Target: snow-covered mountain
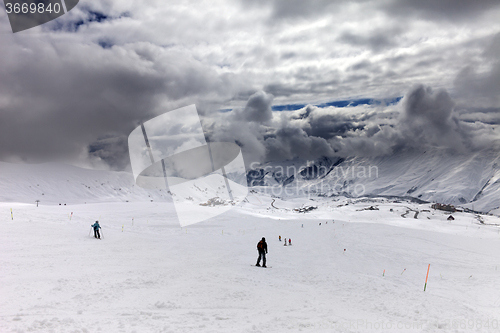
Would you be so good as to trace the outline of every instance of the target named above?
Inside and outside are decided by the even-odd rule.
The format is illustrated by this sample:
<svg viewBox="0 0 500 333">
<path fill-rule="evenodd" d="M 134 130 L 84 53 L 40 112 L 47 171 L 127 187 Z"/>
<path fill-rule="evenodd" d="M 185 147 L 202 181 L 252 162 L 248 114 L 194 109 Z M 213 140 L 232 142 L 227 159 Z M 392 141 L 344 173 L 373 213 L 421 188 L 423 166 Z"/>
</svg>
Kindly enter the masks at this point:
<svg viewBox="0 0 500 333">
<path fill-rule="evenodd" d="M 0 162 L 0 202 L 13 202 L 34 203 L 37 199 L 42 204 L 74 203 L 111 202 L 164 200 L 169 195 L 160 191 L 142 189 L 134 183 L 133 174 L 126 172 L 117 172 L 85 169 L 69 165 L 52 163 L 40 164 L 13 164 Z"/>
<path fill-rule="evenodd" d="M 456 205 L 483 212 L 497 211 L 500 204 L 500 161 L 496 151 L 486 150 L 466 155 L 458 155 L 445 150 L 434 149 L 419 153 L 409 152 L 382 157 L 365 157 L 335 158 L 323 157 L 314 161 L 290 161 L 253 166 L 247 172 L 246 177 L 249 185 L 255 190 L 266 192 L 276 197 L 325 196 L 341 195 L 354 197 L 373 196 L 385 196 L 412 197 L 423 201 L 445 203 Z M 132 173 L 84 169 L 72 166 L 52 163 L 35 165 L 21 164 L 12 164 L 0 162 L 0 201 L 34 203 L 36 199 L 49 204 L 139 201 L 168 201 L 171 195 L 159 190 L 147 190 L 135 185 Z M 209 200 L 217 196 L 217 191 L 206 191 L 210 186 L 201 181 L 193 188 L 199 202 Z M 243 180 L 246 175 L 239 175 Z"/>
<path fill-rule="evenodd" d="M 185 186 L 167 191 L 160 189 L 145 189 L 135 184 L 132 173 L 111 171 L 85 169 L 69 165 L 53 163 L 39 164 L 11 164 L 0 161 L 0 202 L 35 203 L 38 199 L 42 205 L 47 204 L 51 205 L 78 204 L 106 202 L 159 202 L 186 201 L 197 205 L 212 202 L 228 204 L 227 191 L 223 182 L 213 177 L 203 177 Z M 237 200 L 237 189 L 233 183 L 234 201 L 238 202 L 244 199 L 244 195 Z"/>
<path fill-rule="evenodd" d="M 455 154 L 447 150 L 435 149 L 419 153 L 409 152 L 389 156 L 368 158 L 364 157 L 336 158 L 323 157 L 314 161 L 289 161 L 285 163 L 268 163 L 247 171 L 247 178 L 249 185 L 277 196 L 286 197 L 301 195 L 318 195 L 322 196 L 345 195 L 357 197 L 362 196 L 388 196 L 411 197 L 425 201 L 452 204 L 484 212 L 495 210 L 500 206 L 500 164 L 499 155 L 494 150 L 485 150 L 466 155 Z"/>
</svg>

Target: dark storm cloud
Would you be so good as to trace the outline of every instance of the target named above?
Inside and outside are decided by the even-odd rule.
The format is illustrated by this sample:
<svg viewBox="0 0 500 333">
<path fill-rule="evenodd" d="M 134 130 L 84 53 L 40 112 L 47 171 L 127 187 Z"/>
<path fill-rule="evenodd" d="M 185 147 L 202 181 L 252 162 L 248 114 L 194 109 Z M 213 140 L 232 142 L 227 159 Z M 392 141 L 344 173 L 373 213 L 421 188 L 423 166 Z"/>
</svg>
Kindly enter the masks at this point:
<svg viewBox="0 0 500 333">
<path fill-rule="evenodd" d="M 239 109 L 222 115 L 212 122 L 211 132 L 221 141 L 236 140 L 242 148 L 247 165 L 253 162 L 278 161 L 296 159 L 314 159 L 323 156 L 337 156 L 341 157 L 358 156 L 383 156 L 406 150 L 423 151 L 432 147 L 440 147 L 450 149 L 458 153 L 469 153 L 481 149 L 491 147 L 497 136 L 493 128 L 482 122 L 472 122 L 465 120 L 466 115 L 455 112 L 456 104 L 445 89 L 435 89 L 422 85 L 415 85 L 407 91 L 405 96 L 394 106 L 374 105 L 361 105 L 341 108 L 331 107 L 323 108 L 309 105 L 299 110 L 291 111 L 274 112 L 273 119 L 264 124 L 258 122 L 246 123 L 242 122 L 241 113 L 244 109 Z M 260 92 L 249 99 L 262 98 L 266 93 Z"/>
<path fill-rule="evenodd" d="M 402 100 L 403 112 L 401 116 L 401 127 L 403 135 L 407 138 L 409 145 L 420 146 L 427 144 L 449 147 L 459 150 L 464 150 L 464 140 L 467 140 L 466 133 L 461 132 L 458 119 L 453 114 L 455 104 L 446 90 L 440 89 L 435 91 L 431 88 L 420 85 L 413 86 Z"/>
<path fill-rule="evenodd" d="M 365 59 L 351 66 L 346 70 L 351 71 L 356 71 L 360 70 L 369 69 L 372 67 L 372 62 L 366 59 Z"/>
<path fill-rule="evenodd" d="M 329 14 L 338 15 L 342 14 L 343 10 L 350 5 L 354 5 L 357 10 L 364 9 L 372 13 L 380 12 L 392 18 L 416 18 L 426 20 L 455 22 L 476 20 L 489 11 L 496 9 L 500 6 L 499 2 L 495 0 L 483 0 L 479 1 L 461 0 L 444 0 L 440 1 L 428 0 L 417 1 L 409 0 L 392 0 L 373 2 L 361 0 L 356 1 L 350 0 L 340 1 L 318 0 L 309 1 L 291 0 L 241 0 L 245 6 L 269 6 L 272 10 L 271 20 L 290 19 L 308 19 L 314 17 L 322 17 Z"/>
<path fill-rule="evenodd" d="M 288 83 L 272 83 L 265 86 L 264 90 L 275 96 L 285 97 L 290 96 L 299 96 L 307 94 L 322 93 L 334 94 L 339 91 L 343 90 L 340 79 L 334 78 L 328 80 L 319 80 L 315 81 L 311 80 L 307 80 L 302 82 Z M 348 79 L 354 79 L 352 78 L 345 78 Z"/>
<path fill-rule="evenodd" d="M 28 47 L 17 45 L 10 35 L 1 35 L 1 39 L 7 40 L 12 47 L 0 49 L 0 55 L 3 61 L 0 71 L 0 115 L 0 159 L 36 162 L 58 160 L 86 159 L 85 155 L 102 167 L 106 163 L 119 168 L 124 166 L 124 151 L 122 146 L 114 147 L 109 142 L 105 145 L 97 138 L 110 133 L 120 137 L 128 135 L 140 122 L 187 103 L 184 98 L 191 96 L 203 106 L 203 95 L 218 92 L 222 95 L 231 93 L 233 87 L 231 75 L 216 75 L 212 70 L 186 54 L 172 52 L 166 53 L 160 48 L 146 43 L 103 49 L 96 44 L 84 45 L 73 43 L 58 43 L 50 44 L 32 39 Z M 30 51 L 19 52 L 24 47 Z"/>
<path fill-rule="evenodd" d="M 474 108 L 464 109 L 457 111 L 458 116 L 460 120 L 471 123 L 479 122 L 485 124 L 496 125 L 500 125 L 500 107 L 496 108 Z"/>
<path fill-rule="evenodd" d="M 458 94 L 466 98 L 474 98 L 477 103 L 484 106 L 500 106 L 500 98 L 499 94 L 500 84 L 500 63 L 495 64 L 497 65 L 492 66 L 491 70 L 483 72 L 479 72 L 476 68 L 469 66 L 460 71 L 455 80 L 455 86 Z"/>
<path fill-rule="evenodd" d="M 345 135 L 347 132 L 359 129 L 363 129 L 364 125 L 360 124 L 359 119 L 355 119 L 358 117 L 349 116 L 348 114 L 319 114 L 312 112 L 307 118 L 308 122 L 308 126 L 304 128 L 305 132 L 310 135 L 327 139 L 331 139 L 332 137 Z M 309 108 L 313 108 L 310 105 Z"/>
<path fill-rule="evenodd" d="M 340 84 L 341 82 L 342 74 L 340 70 L 333 68 L 329 68 L 319 72 L 319 69 L 315 66 L 306 66 L 295 69 L 289 75 L 293 80 L 282 82 L 276 82 L 272 80 L 264 86 L 263 90 L 275 96 L 286 97 L 293 96 L 295 97 L 309 95 L 317 95 L 324 94 L 333 95 L 345 88 Z"/>
<path fill-rule="evenodd" d="M 288 19 L 314 17 L 321 16 L 335 11 L 344 1 L 333 2 L 329 0 L 314 0 L 310 1 L 290 0 L 272 0 L 268 1 L 264 0 L 242 0 L 242 3 L 246 6 L 270 6 L 272 9 L 272 20 L 281 19 Z"/>
<path fill-rule="evenodd" d="M 343 32 L 338 39 L 340 42 L 348 44 L 353 46 L 370 49 L 372 52 L 377 53 L 387 49 L 394 48 L 397 44 L 397 37 L 401 34 L 402 30 L 399 28 L 395 28 L 393 29 L 388 29 L 371 31 L 368 33 L 361 34 L 348 31 Z"/>
<path fill-rule="evenodd" d="M 479 41 L 485 50 L 478 56 L 476 61 L 460 70 L 454 80 L 454 88 L 457 101 L 457 116 L 462 121 L 463 127 L 475 133 L 477 137 L 481 137 L 483 145 L 492 145 L 492 137 L 498 138 L 494 125 L 500 125 L 500 61 L 498 57 L 500 53 L 500 32 Z"/>
<path fill-rule="evenodd" d="M 85 59 L 76 52 L 65 50 L 35 47 L 31 53 L 26 54 L 25 64 L 19 65 L 12 61 L 11 66 L 2 66 L 1 94 L 9 98 L 10 102 L 2 108 L 2 115 L 9 114 L 9 122 L 1 122 L 0 140 L 1 150 L 4 155 L 12 153 L 29 160 L 50 160 L 58 156 L 73 156 L 80 153 L 88 141 L 102 131 L 112 129 L 131 129 L 131 124 L 136 118 L 136 111 L 139 107 L 145 111 L 145 116 L 150 115 L 155 93 L 159 93 L 163 80 L 153 75 L 137 76 L 134 70 L 119 60 L 102 67 L 97 64 L 106 60 L 106 55 L 100 59 Z M 64 61 L 57 57 L 57 53 L 64 55 Z M 8 81 L 17 83 L 9 86 Z M 87 63 L 83 71 L 81 65 Z M 81 49 L 84 54 L 89 50 Z"/>
<path fill-rule="evenodd" d="M 485 50 L 481 56 L 481 62 L 474 63 L 465 67 L 459 72 L 454 81 L 454 85 L 457 93 L 463 100 L 462 102 L 469 107 L 500 108 L 500 61 L 499 57 L 500 53 L 500 32 L 485 40 Z"/>
<path fill-rule="evenodd" d="M 266 91 L 273 95 L 277 95 L 285 97 L 297 94 L 300 94 L 303 90 L 299 87 L 290 84 L 270 83 L 265 86 L 264 89 Z"/>
<path fill-rule="evenodd" d="M 427 125 L 436 126 L 442 129 L 446 128 L 455 104 L 454 103 L 446 90 L 441 89 L 434 91 L 429 87 L 425 87 L 422 85 L 417 85 L 410 90 L 405 96 L 402 102 L 403 103 L 404 117 L 410 122 L 422 122 Z"/>
<path fill-rule="evenodd" d="M 270 94 L 266 94 L 263 90 L 251 95 L 247 102 L 244 109 L 239 113 L 244 120 L 255 122 L 263 123 L 269 121 L 272 117 L 272 103 L 274 96 Z"/>
<path fill-rule="evenodd" d="M 88 146 L 88 152 L 91 157 L 101 160 L 108 164 L 112 169 L 117 170 L 123 170 L 127 168 L 130 162 L 128 154 L 128 137 L 125 135 L 121 135 L 114 137 L 109 135 L 106 137 L 99 138 Z"/>
<path fill-rule="evenodd" d="M 321 16 L 327 14 L 335 13 L 339 11 L 339 7 L 347 1 L 339 1 L 333 2 L 329 0 L 314 0 L 310 1 L 292 0 L 276 0 L 272 1 L 273 11 L 273 19 L 288 18 L 296 18 L 303 17 L 308 18 Z"/>
<path fill-rule="evenodd" d="M 273 117 L 272 107 L 273 95 L 266 93 L 263 91 L 258 91 L 249 97 L 244 107 L 231 110 L 231 112 L 219 113 L 210 113 L 201 118 L 201 122 L 206 136 L 210 142 L 235 142 L 240 146 L 248 164 L 252 161 L 261 161 L 265 153 L 265 148 L 263 142 L 266 137 L 275 136 L 274 131 L 268 123 Z"/>
<path fill-rule="evenodd" d="M 496 136 L 494 128 L 497 123 L 500 43 L 498 18 L 499 6 L 492 2 L 470 1 L 333 1 L 258 0 L 234 2 L 183 2 L 167 3 L 157 0 L 147 3 L 89 0 L 58 20 L 25 34 L 0 34 L 0 160 L 52 160 L 61 158 L 120 169 L 128 164 L 123 139 L 142 121 L 185 105 L 196 104 L 209 138 L 237 142 L 250 160 L 286 159 L 327 154 L 341 156 L 377 156 L 403 149 L 424 149 L 429 146 L 441 146 L 464 151 L 488 145 Z M 273 103 L 282 110 L 300 108 L 306 104 L 335 105 L 327 102 L 360 99 L 390 99 L 406 95 L 398 105 L 365 105 L 323 108 L 310 106 L 293 112 L 272 112 Z M 0 29 L 8 26 L 6 14 L 0 10 Z M 445 88 L 431 90 L 427 86 Z"/>
<path fill-rule="evenodd" d="M 491 10 L 500 6 L 500 2 L 493 0 L 474 1 L 464 0 L 442 0 L 438 1 L 430 0 L 422 0 L 418 1 L 406 0 L 394 0 L 385 2 L 381 5 L 381 9 L 392 15 L 408 17 L 417 17 L 426 20 L 446 21 L 455 22 L 458 20 L 468 21 L 477 19 Z"/>
<path fill-rule="evenodd" d="M 276 138 L 270 138 L 264 141 L 267 150 L 266 154 L 267 160 L 286 160 L 295 158 L 308 159 L 313 159 L 322 156 L 331 156 L 333 153 L 333 149 L 324 138 L 308 135 L 303 129 L 296 127 L 284 127 L 276 130 L 275 134 Z"/>
</svg>

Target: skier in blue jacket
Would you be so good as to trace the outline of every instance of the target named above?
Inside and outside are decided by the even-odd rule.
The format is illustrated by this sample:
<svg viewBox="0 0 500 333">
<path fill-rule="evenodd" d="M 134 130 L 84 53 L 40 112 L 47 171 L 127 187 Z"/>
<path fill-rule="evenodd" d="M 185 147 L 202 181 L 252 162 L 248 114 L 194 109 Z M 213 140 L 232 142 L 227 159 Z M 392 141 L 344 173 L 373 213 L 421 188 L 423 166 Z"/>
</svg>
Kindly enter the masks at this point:
<svg viewBox="0 0 500 333">
<path fill-rule="evenodd" d="M 93 227 L 94 231 L 94 237 L 100 239 L 100 235 L 99 230 L 101 228 L 98 222 L 97 220 L 93 225 L 90 226 Z"/>
</svg>

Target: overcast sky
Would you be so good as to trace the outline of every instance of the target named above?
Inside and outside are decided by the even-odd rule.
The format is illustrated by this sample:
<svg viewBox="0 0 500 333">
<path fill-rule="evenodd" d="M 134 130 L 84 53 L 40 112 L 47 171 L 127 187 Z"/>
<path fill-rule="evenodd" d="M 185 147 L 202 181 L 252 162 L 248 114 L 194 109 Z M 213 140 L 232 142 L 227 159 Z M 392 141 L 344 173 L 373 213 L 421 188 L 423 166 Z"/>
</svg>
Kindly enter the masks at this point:
<svg viewBox="0 0 500 333">
<path fill-rule="evenodd" d="M 182 106 L 196 104 L 208 136 L 213 140 L 236 141 L 243 149 L 246 161 L 262 161 L 325 156 L 382 155 L 393 154 L 405 149 L 448 148 L 464 153 L 498 146 L 500 118 L 500 2 L 463 0 L 375 1 L 303 1 L 287 0 L 181 1 L 81 0 L 75 9 L 56 20 L 36 28 L 13 34 L 4 9 L 0 10 L 0 160 L 12 162 L 63 161 L 86 167 L 130 170 L 126 136 L 141 122 Z M 383 102 L 345 107 L 320 105 L 328 102 L 365 99 Z M 273 111 L 273 105 L 310 105 L 293 111 Z M 385 106 L 384 101 L 398 101 Z"/>
</svg>

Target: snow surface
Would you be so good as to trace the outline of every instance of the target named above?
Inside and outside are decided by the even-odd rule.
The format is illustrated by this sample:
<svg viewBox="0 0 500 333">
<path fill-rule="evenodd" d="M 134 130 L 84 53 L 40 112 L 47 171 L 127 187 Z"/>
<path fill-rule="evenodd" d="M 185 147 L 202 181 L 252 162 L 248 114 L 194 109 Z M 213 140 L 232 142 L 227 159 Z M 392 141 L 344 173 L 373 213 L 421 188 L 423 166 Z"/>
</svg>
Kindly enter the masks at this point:
<svg viewBox="0 0 500 333">
<path fill-rule="evenodd" d="M 354 200 L 345 197 L 277 198 L 252 192 L 243 203 L 212 219 L 184 228 L 179 227 L 171 201 L 166 203 L 162 193 L 132 188 L 125 175 L 61 167 L 56 172 L 31 166 L 29 177 L 18 176 L 28 166 L 21 166 L 9 174 L 25 181 L 3 185 L 2 197 L 7 198 L 9 188 L 19 202 L 0 202 L 0 222 L 3 227 L 0 236 L 0 332 L 352 332 L 498 332 L 500 328 L 500 252 L 499 217 L 482 215 L 483 225 L 474 214 L 454 213 L 455 221 L 447 221 L 448 213 L 430 209 L 430 205 L 376 198 Z M 268 269 L 254 267 L 257 257 L 256 243 L 264 236 L 268 241 Z M 78 178 L 88 191 L 81 197 L 64 188 L 64 182 L 75 183 Z M 102 224 L 103 240 L 97 240 L 89 236 L 90 226 L 96 219 Z M 36 207 L 33 197 L 41 186 L 48 199 Z M 302 215 L 293 210 L 306 205 L 318 208 Z M 292 238 L 292 246 L 285 247 L 277 238 Z M 427 288 L 423 291 L 428 264 L 431 264 Z M 207 212 L 224 208 L 206 206 Z M 41 173 L 48 179 L 36 178 Z"/>
</svg>

